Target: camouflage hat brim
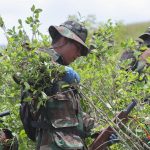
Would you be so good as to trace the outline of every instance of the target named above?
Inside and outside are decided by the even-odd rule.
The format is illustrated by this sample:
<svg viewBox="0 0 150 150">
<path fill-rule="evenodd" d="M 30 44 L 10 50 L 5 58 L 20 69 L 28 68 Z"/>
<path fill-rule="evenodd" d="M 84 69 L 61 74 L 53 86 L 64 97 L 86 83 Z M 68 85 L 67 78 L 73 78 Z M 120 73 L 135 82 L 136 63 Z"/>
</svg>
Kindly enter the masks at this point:
<svg viewBox="0 0 150 150">
<path fill-rule="evenodd" d="M 150 45 L 150 33 L 145 33 L 140 36 L 138 37 L 143 40 L 145 44 Z"/>
<path fill-rule="evenodd" d="M 81 39 L 82 38 L 80 38 L 73 32 L 67 28 L 63 26 L 50 26 L 49 28 L 49 32 L 53 40 L 54 37 L 55 39 L 56 34 L 59 33 L 63 36 L 70 39 L 74 40 L 81 44 L 83 47 L 83 53 L 80 55 L 85 56 L 89 53 L 89 50 L 87 46 Z"/>
<path fill-rule="evenodd" d="M 145 33 L 141 35 L 138 37 L 144 40 L 149 40 L 150 42 L 150 33 Z"/>
</svg>

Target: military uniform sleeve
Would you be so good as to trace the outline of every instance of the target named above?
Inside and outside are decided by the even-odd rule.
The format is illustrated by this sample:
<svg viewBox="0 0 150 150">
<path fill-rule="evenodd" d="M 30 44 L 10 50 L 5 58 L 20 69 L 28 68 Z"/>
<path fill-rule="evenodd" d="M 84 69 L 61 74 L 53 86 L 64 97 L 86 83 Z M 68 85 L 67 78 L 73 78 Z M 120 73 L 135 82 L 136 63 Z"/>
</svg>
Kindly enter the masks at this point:
<svg viewBox="0 0 150 150">
<path fill-rule="evenodd" d="M 140 72 L 138 73 L 142 72 L 142 71 L 146 65 L 147 64 L 146 59 L 145 57 L 142 57 L 142 55 L 144 56 L 146 55 L 143 55 L 144 54 L 147 52 L 145 51 L 140 57 L 139 55 L 139 58 L 136 58 L 134 55 L 134 51 L 129 50 L 131 51 L 129 51 L 125 51 L 122 55 L 120 59 L 121 65 L 124 61 L 129 60 L 131 60 L 131 62 L 124 67 L 126 68 L 122 67 L 119 68 L 124 69 L 126 69 L 124 70 L 129 71 L 130 70 Z"/>
<path fill-rule="evenodd" d="M 91 134 L 91 130 L 94 126 L 94 120 L 91 116 L 90 118 L 90 115 L 86 114 L 88 113 L 83 112 L 83 123 L 84 133 L 85 131 L 87 136 L 88 136 Z"/>
</svg>

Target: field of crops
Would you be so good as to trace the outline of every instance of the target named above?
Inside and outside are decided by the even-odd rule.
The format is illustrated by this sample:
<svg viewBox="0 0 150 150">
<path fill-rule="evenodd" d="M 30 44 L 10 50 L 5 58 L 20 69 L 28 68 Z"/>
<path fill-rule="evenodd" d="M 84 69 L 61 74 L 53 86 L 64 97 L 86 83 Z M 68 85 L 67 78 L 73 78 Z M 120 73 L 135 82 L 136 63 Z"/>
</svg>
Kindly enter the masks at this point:
<svg viewBox="0 0 150 150">
<path fill-rule="evenodd" d="M 144 100 L 149 98 L 150 92 L 150 68 L 145 68 L 141 74 L 135 71 L 126 71 L 126 68 L 129 62 L 121 62 L 119 61 L 121 53 L 125 50 L 136 50 L 136 45 L 134 40 L 150 26 L 150 22 L 133 24 L 129 25 L 124 25 L 120 23 L 113 24 L 110 19 L 109 21 L 96 27 L 87 19 L 85 22 L 81 21 L 89 30 L 89 36 L 87 41 L 87 45 L 92 48 L 91 53 L 86 57 L 82 57 L 78 59 L 73 63 L 71 65 L 79 74 L 81 78 L 80 86 L 80 90 L 83 96 L 82 103 L 83 110 L 91 115 L 95 120 L 95 126 L 92 132 L 95 132 L 103 129 L 109 126 L 113 126 L 115 129 L 119 139 L 119 142 L 111 146 L 110 149 L 115 150 L 142 150 L 149 149 L 150 144 L 142 140 L 150 135 L 150 107 L 149 103 L 145 103 Z M 12 130 L 19 140 L 19 150 L 31 150 L 35 148 L 35 143 L 28 139 L 25 133 L 19 117 L 20 97 L 20 86 L 14 82 L 12 76 L 18 72 L 21 72 L 22 76 L 22 83 L 27 90 L 32 89 L 28 83 L 28 79 L 32 76 L 36 82 L 41 76 L 37 69 L 41 64 L 40 59 L 44 60 L 43 64 L 46 69 L 49 64 L 48 54 L 42 53 L 40 57 L 34 54 L 40 48 L 46 48 L 50 47 L 51 40 L 48 35 L 44 35 L 39 31 L 40 21 L 39 16 L 42 11 L 41 9 L 31 8 L 33 16 L 29 16 L 26 21 L 18 20 L 18 26 L 11 29 L 6 29 L 2 18 L 0 18 L 0 27 L 4 32 L 8 41 L 7 48 L 1 49 L 0 62 L 0 104 L 1 112 L 10 109 L 11 115 L 3 118 L 4 123 L 0 125 L 2 127 L 6 127 Z M 133 100 L 137 100 L 137 104 L 131 112 L 129 121 L 120 128 L 111 121 L 117 113 L 125 109 Z M 32 32 L 32 38 L 28 38 L 24 24 L 28 25 Z M 44 104 L 46 100 L 46 94 L 41 90 L 42 95 L 40 105 Z M 26 49 L 22 44 L 26 42 L 29 43 L 31 50 Z M 88 146 L 92 143 L 93 139 L 89 138 L 86 141 Z M 29 65 L 24 65 L 26 59 Z M 146 81 L 142 79 L 146 76 Z"/>
</svg>

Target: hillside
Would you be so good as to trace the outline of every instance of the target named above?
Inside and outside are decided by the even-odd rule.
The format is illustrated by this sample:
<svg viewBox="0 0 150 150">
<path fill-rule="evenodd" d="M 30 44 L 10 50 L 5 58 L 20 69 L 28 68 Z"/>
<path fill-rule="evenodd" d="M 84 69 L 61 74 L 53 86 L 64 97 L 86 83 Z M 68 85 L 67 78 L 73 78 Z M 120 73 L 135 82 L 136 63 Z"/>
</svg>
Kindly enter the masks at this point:
<svg viewBox="0 0 150 150">
<path fill-rule="evenodd" d="M 140 35 L 145 32 L 146 29 L 150 26 L 150 22 L 143 22 L 141 23 L 137 23 L 125 25 L 122 27 L 120 32 L 122 32 L 121 35 L 122 33 L 125 37 L 126 38 L 131 38 L 136 39 Z"/>
</svg>

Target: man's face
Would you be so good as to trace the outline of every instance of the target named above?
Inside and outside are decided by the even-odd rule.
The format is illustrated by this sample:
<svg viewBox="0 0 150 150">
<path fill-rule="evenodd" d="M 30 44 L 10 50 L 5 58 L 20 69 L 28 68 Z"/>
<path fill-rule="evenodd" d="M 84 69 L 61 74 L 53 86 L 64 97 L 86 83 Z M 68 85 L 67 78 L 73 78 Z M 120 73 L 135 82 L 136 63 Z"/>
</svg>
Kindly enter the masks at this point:
<svg viewBox="0 0 150 150">
<path fill-rule="evenodd" d="M 57 52 L 62 56 L 64 65 L 68 65 L 74 61 L 79 57 L 81 56 L 81 48 L 82 48 L 81 44 L 78 43 L 74 41 L 70 40 L 69 41 L 66 37 L 65 40 L 62 42 L 64 43 Z"/>
<path fill-rule="evenodd" d="M 0 142 L 1 142 L 7 139 L 6 135 L 2 130 L 0 133 Z"/>
</svg>

